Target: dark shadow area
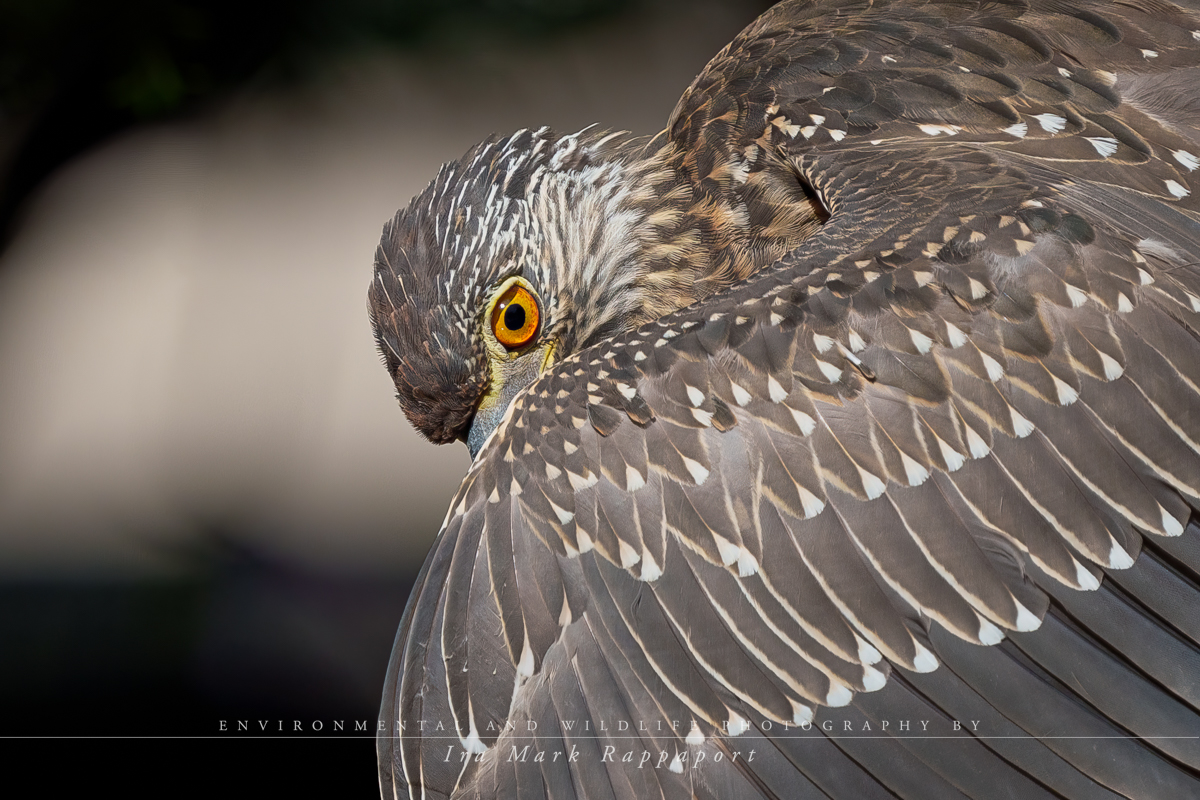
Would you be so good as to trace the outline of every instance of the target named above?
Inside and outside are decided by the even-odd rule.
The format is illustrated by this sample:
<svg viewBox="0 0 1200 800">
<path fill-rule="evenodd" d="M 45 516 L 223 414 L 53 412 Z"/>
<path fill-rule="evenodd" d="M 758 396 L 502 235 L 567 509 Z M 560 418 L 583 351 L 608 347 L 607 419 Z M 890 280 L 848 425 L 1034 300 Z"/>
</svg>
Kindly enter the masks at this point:
<svg viewBox="0 0 1200 800">
<path fill-rule="evenodd" d="M 218 734 L 222 718 L 237 732 L 236 720 L 287 719 L 283 730 L 275 723 L 259 732 L 314 733 L 312 721 L 374 719 L 392 639 L 415 574 L 385 578 L 323 574 L 261 559 L 214 538 L 219 545 L 190 577 L 178 580 L 7 583 L 0 586 L 0 677 L 0 735 L 15 736 L 186 736 Z M 304 721 L 299 732 L 290 722 Z"/>
<path fill-rule="evenodd" d="M 188 576 L 179 580 L 30 582 L 0 584 L 0 736 L 9 737 L 6 750 L 53 761 L 70 752 L 71 762 L 107 784 L 146 787 L 148 775 L 172 773 L 175 763 L 192 785 L 249 790 L 255 785 L 306 790 L 327 780 L 354 796 L 375 792 L 373 735 L 380 691 L 396 627 L 415 576 L 369 577 L 324 574 L 262 559 L 218 534 L 205 537 L 205 551 L 193 559 Z M 264 768 L 273 761 L 304 765 L 304 776 Z M 149 759 L 146 769 L 130 772 L 118 765 Z"/>
<path fill-rule="evenodd" d="M 58 166 L 102 140 L 136 124 L 166 120 L 218 100 L 247 83 L 269 84 L 318 79 L 326 62 L 354 51 L 375 48 L 414 50 L 429 46 L 467 48 L 480 37 L 510 39 L 514 48 L 527 47 L 621 11 L 633 0 L 292 0 L 13 0 L 0 6 L 0 247 L 9 243 L 23 201 Z"/>
</svg>

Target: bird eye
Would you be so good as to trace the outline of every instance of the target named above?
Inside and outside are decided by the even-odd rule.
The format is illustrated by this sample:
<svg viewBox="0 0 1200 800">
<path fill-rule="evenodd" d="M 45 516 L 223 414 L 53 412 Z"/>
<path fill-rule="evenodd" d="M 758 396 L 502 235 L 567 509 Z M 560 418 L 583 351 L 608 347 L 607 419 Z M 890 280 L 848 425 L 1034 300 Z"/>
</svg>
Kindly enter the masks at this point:
<svg viewBox="0 0 1200 800">
<path fill-rule="evenodd" d="M 512 349 L 524 346 L 534 338 L 539 324 L 539 307 L 536 299 L 529 291 L 519 284 L 515 284 L 502 294 L 495 304 L 492 314 L 492 330 L 497 340 L 507 348 Z"/>
</svg>

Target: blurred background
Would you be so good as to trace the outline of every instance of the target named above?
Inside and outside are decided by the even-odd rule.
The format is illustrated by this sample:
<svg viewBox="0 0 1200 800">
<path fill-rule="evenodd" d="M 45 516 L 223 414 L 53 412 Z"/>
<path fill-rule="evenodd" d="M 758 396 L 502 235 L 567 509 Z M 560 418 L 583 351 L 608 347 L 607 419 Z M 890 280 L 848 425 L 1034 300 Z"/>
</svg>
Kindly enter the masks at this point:
<svg viewBox="0 0 1200 800">
<path fill-rule="evenodd" d="M 242 771 L 275 790 L 327 781 L 346 797 L 376 793 L 372 739 L 331 730 L 335 720 L 374 721 L 391 643 L 413 580 L 468 462 L 465 446 L 433 447 L 408 428 L 375 351 L 364 307 L 380 227 L 448 161 L 488 134 L 544 124 L 569 132 L 593 123 L 652 135 L 661 128 L 679 95 L 712 55 L 771 3 L 751 0 L 0 0 L 0 735 L 69 766 L 127 776 L 157 766 L 216 787 Z M 235 730 L 238 721 L 269 721 L 268 740 Z"/>
</svg>

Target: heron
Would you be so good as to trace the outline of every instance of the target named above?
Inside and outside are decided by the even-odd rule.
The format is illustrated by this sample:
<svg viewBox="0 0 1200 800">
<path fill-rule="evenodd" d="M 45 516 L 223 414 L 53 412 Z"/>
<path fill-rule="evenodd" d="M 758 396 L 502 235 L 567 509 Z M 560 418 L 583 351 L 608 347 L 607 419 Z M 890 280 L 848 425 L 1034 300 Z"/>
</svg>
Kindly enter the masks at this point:
<svg viewBox="0 0 1200 800">
<path fill-rule="evenodd" d="M 473 457 L 405 609 L 386 676 L 377 743 L 383 797 L 646 798 L 1200 798 L 1200 183 L 1200 6 L 1192 0 L 785 0 L 748 25 L 696 78 L 653 138 L 594 127 L 566 135 L 543 127 L 488 138 L 451 163 L 383 229 L 367 303 L 379 350 L 407 419 L 433 443 L 465 442 Z"/>
</svg>

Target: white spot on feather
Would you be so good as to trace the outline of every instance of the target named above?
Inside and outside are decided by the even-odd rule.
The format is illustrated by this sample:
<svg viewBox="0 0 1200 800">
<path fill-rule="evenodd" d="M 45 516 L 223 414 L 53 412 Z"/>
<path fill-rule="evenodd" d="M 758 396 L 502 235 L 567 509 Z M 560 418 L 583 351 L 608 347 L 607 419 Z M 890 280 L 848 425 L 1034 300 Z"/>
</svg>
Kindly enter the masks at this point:
<svg viewBox="0 0 1200 800">
<path fill-rule="evenodd" d="M 698 408 L 691 409 L 691 413 L 695 420 L 701 425 L 705 427 L 712 427 L 712 422 L 713 414 Z"/>
<path fill-rule="evenodd" d="M 561 627 L 565 627 L 571 623 L 572 619 L 572 613 L 565 593 L 564 591 L 563 601 L 558 623 Z"/>
<path fill-rule="evenodd" d="M 955 135 L 962 130 L 961 126 L 945 124 L 946 125 L 934 124 L 919 124 L 918 129 L 930 136 L 946 135 L 951 136 Z"/>
<path fill-rule="evenodd" d="M 817 359 L 816 363 L 821 373 L 832 383 L 836 383 L 841 379 L 843 371 L 834 365 Z"/>
<path fill-rule="evenodd" d="M 1120 363 L 1106 353 L 1101 352 L 1099 353 L 1103 367 L 1106 380 L 1110 381 L 1115 380 L 1123 374 L 1124 368 Z"/>
<path fill-rule="evenodd" d="M 487 752 L 487 748 L 481 740 L 475 728 L 474 720 L 472 719 L 470 725 L 470 731 L 468 736 L 460 741 L 463 748 L 467 753 L 479 754 Z"/>
<path fill-rule="evenodd" d="M 845 131 L 832 129 L 828 131 L 830 136 L 835 142 L 839 142 L 845 137 L 846 133 Z"/>
<path fill-rule="evenodd" d="M 1084 137 L 1094 148 L 1098 154 L 1105 158 L 1112 156 L 1116 151 L 1118 147 L 1118 141 L 1110 137 Z"/>
<path fill-rule="evenodd" d="M 810 724 L 814 717 L 812 709 L 789 698 L 793 711 L 793 723 L 799 726 L 804 726 Z"/>
<path fill-rule="evenodd" d="M 1200 167 L 1200 158 L 1189 152 L 1183 149 L 1172 152 L 1173 157 L 1190 172 Z"/>
<path fill-rule="evenodd" d="M 990 450 L 985 440 L 972 428 L 968 424 L 965 427 L 968 446 L 972 458 L 977 459 L 982 458 L 988 454 Z"/>
<path fill-rule="evenodd" d="M 645 486 L 645 480 L 641 473 L 632 466 L 626 465 L 626 491 L 633 492 L 637 491 Z"/>
<path fill-rule="evenodd" d="M 1115 569 L 1126 569 L 1133 566 L 1134 560 L 1123 547 L 1113 539 L 1111 542 L 1111 547 L 1108 559 L 1108 567 Z"/>
<path fill-rule="evenodd" d="M 1078 308 L 1084 305 L 1088 298 L 1087 294 L 1083 291 L 1076 287 L 1068 284 L 1065 289 L 1072 307 Z"/>
<path fill-rule="evenodd" d="M 479 738 L 479 730 L 475 730 L 475 711 L 469 697 L 467 699 L 467 721 L 468 727 L 467 738 L 458 740 L 462 743 L 462 748 L 469 753 L 487 753 L 487 747 L 482 739 Z M 463 666 L 463 670 L 468 669 Z"/>
<path fill-rule="evenodd" d="M 1141 49 L 1141 52 L 1144 58 L 1149 59 L 1153 58 L 1157 58 L 1159 54 L 1155 51 L 1150 49 Z"/>
<path fill-rule="evenodd" d="M 885 55 L 881 57 L 881 62 L 886 63 L 896 63 L 897 59 L 890 55 Z"/>
<path fill-rule="evenodd" d="M 566 524 L 572 520 L 574 516 L 573 512 L 568 511 L 560 507 L 552 501 L 548 501 L 561 524 Z"/>
<path fill-rule="evenodd" d="M 731 381 L 730 385 L 734 400 L 736 404 L 742 407 L 746 406 L 752 399 L 751 395 L 741 386 Z"/>
<path fill-rule="evenodd" d="M 529 644 L 528 634 L 526 633 L 522 649 L 522 654 L 516 668 L 518 678 L 532 676 L 534 671 L 534 656 Z"/>
<path fill-rule="evenodd" d="M 1160 507 L 1162 522 L 1162 529 L 1167 536 L 1174 537 L 1179 536 L 1183 533 L 1184 529 L 1183 525 L 1177 520 L 1164 508 Z"/>
<path fill-rule="evenodd" d="M 914 640 L 916 655 L 914 658 L 914 671 L 921 673 L 928 673 L 936 670 L 939 665 L 938 661 L 934 654 L 920 643 Z"/>
<path fill-rule="evenodd" d="M 863 675 L 863 687 L 866 692 L 872 692 L 881 689 L 886 683 L 886 677 L 881 671 L 869 666 L 864 668 Z"/>
<path fill-rule="evenodd" d="M 947 322 L 946 326 L 949 343 L 952 349 L 960 347 L 966 343 L 968 339 L 964 331 L 951 323 Z"/>
<path fill-rule="evenodd" d="M 739 736 L 750 728 L 750 723 L 742 716 L 731 710 L 727 722 L 726 729 L 729 736 Z"/>
<path fill-rule="evenodd" d="M 884 493 L 886 487 L 885 483 L 878 477 L 860 467 L 858 469 L 863 487 L 868 499 L 875 499 Z"/>
<path fill-rule="evenodd" d="M 1067 121 L 1064 117 L 1054 114 L 1045 113 L 1032 116 L 1044 130 L 1052 134 L 1056 134 L 1063 130 Z"/>
<path fill-rule="evenodd" d="M 568 480 L 574 491 L 579 491 L 588 488 L 597 482 L 595 475 L 590 473 L 586 477 L 578 475 L 568 470 L 567 472 Z"/>
<path fill-rule="evenodd" d="M 621 566 L 626 569 L 630 568 L 640 560 L 640 555 L 630 545 L 623 541 L 619 541 L 618 547 L 620 556 Z"/>
<path fill-rule="evenodd" d="M 902 451 L 900 452 L 902 463 L 905 470 L 907 481 L 910 486 L 918 486 L 924 483 L 928 479 L 930 474 L 928 469 Z"/>
<path fill-rule="evenodd" d="M 683 769 L 681 758 L 681 754 L 677 752 L 673 758 L 669 765 L 669 770 L 674 773 L 682 773 Z"/>
<path fill-rule="evenodd" d="M 932 347 L 933 341 L 930 337 L 922 332 L 910 328 L 909 332 L 911 340 L 919 353 L 924 354 L 928 353 Z"/>
<path fill-rule="evenodd" d="M 1094 575 L 1085 567 L 1077 561 L 1075 561 L 1076 571 L 1076 582 L 1082 591 L 1093 591 L 1099 588 L 1100 584 Z"/>
<path fill-rule="evenodd" d="M 827 352 L 833 346 L 834 341 L 831 337 L 821 334 L 814 333 L 813 338 L 814 344 L 818 351 L 822 353 Z"/>
<path fill-rule="evenodd" d="M 738 572 L 740 577 L 748 577 L 757 574 L 759 570 L 759 564 L 752 554 L 743 546 L 737 560 Z"/>
<path fill-rule="evenodd" d="M 866 345 L 861 335 L 856 330 L 850 329 L 848 336 L 851 350 L 856 353 L 861 352 L 865 349 Z"/>
<path fill-rule="evenodd" d="M 939 437 L 935 436 L 942 456 L 947 465 L 948 471 L 954 472 L 961 468 L 965 463 L 965 458 L 951 447 Z"/>
<path fill-rule="evenodd" d="M 978 635 L 979 640 L 982 644 L 991 646 L 999 643 L 1004 639 L 1004 635 L 1001 629 L 988 620 L 982 617 L 978 617 L 980 624 Z"/>
<path fill-rule="evenodd" d="M 799 131 L 800 126 L 793 124 L 786 117 L 780 116 L 772 119 L 770 123 L 786 134 L 793 139 Z"/>
<path fill-rule="evenodd" d="M 696 746 L 701 745 L 704 741 L 704 737 L 696 720 L 693 719 L 689 732 L 685 738 L 685 742 L 691 746 Z"/>
<path fill-rule="evenodd" d="M 1128 296 L 1122 292 L 1118 294 L 1117 310 L 1121 313 L 1128 313 L 1133 311 L 1134 307 Z"/>
<path fill-rule="evenodd" d="M 840 683 L 831 681 L 831 686 L 826 698 L 826 705 L 830 707 L 843 707 L 849 704 L 853 698 L 853 694 L 848 687 Z"/>
<path fill-rule="evenodd" d="M 1166 180 L 1165 183 L 1167 189 L 1175 198 L 1182 198 L 1190 195 L 1190 190 L 1175 180 Z"/>
<path fill-rule="evenodd" d="M 1019 122 L 1017 123 L 1002 129 L 1002 132 L 1018 138 L 1023 138 L 1027 135 L 1028 129 L 1026 122 Z"/>
<path fill-rule="evenodd" d="M 719 556 L 723 564 L 727 566 L 731 565 L 736 562 L 740 554 L 741 548 L 720 535 L 714 533 L 713 538 L 717 547 Z"/>
<path fill-rule="evenodd" d="M 1078 398 L 1078 391 L 1057 377 L 1052 375 L 1053 380 L 1059 404 L 1065 406 L 1073 404 Z"/>
<path fill-rule="evenodd" d="M 1004 375 L 1004 371 L 999 362 L 986 353 L 981 352 L 980 354 L 987 374 L 990 381 L 995 382 L 1001 379 Z"/>
<path fill-rule="evenodd" d="M 1035 425 L 1016 410 L 1016 409 L 1010 406 L 1009 409 L 1011 418 L 1015 433 L 1018 438 L 1023 438 L 1031 434 L 1035 429 Z"/>
<path fill-rule="evenodd" d="M 787 397 L 787 393 L 779 382 L 772 376 L 768 376 L 768 390 L 769 396 L 772 402 L 778 403 Z"/>
<path fill-rule="evenodd" d="M 617 388 L 620 394 L 628 400 L 632 400 L 637 394 L 636 389 L 633 387 L 623 383 L 618 383 Z"/>
<path fill-rule="evenodd" d="M 800 497 L 803 510 L 805 514 L 805 519 L 813 518 L 821 513 L 825 506 L 825 502 L 814 495 L 802 486 L 797 486 L 798 492 Z"/>
<path fill-rule="evenodd" d="M 810 435 L 815 428 L 815 420 L 808 414 L 798 410 L 789 407 L 793 417 L 802 434 L 806 436 Z"/>
<path fill-rule="evenodd" d="M 1017 609 L 1016 630 L 1023 632 L 1027 632 L 1036 630 L 1041 626 L 1042 622 L 1040 619 L 1014 598 L 1014 601 Z"/>
<path fill-rule="evenodd" d="M 861 663 L 868 665 L 872 665 L 882 660 L 882 654 L 874 647 L 856 634 L 855 635 L 858 651 L 858 656 Z"/>
<path fill-rule="evenodd" d="M 693 406 L 698 407 L 704 402 L 705 397 L 703 393 L 700 389 L 689 385 L 685 385 L 687 395 Z"/>
<path fill-rule="evenodd" d="M 824 115 L 814 114 L 810 114 L 810 119 L 814 125 L 821 125 L 825 122 L 826 118 Z"/>
<path fill-rule="evenodd" d="M 969 278 L 968 284 L 970 291 L 971 297 L 973 300 L 977 300 L 981 299 L 987 295 L 989 291 L 986 285 L 974 278 Z"/>
<path fill-rule="evenodd" d="M 696 461 L 685 456 L 682 456 L 683 463 L 697 485 L 702 485 L 709 475 L 709 470 Z"/>
<path fill-rule="evenodd" d="M 577 528 L 577 539 L 578 549 L 581 554 L 586 553 L 594 549 L 594 542 L 588 533 L 581 528 Z"/>
<path fill-rule="evenodd" d="M 653 581 L 658 579 L 662 574 L 662 569 L 654 560 L 648 550 L 644 548 L 641 561 L 642 565 L 640 579 L 644 581 Z"/>
</svg>

